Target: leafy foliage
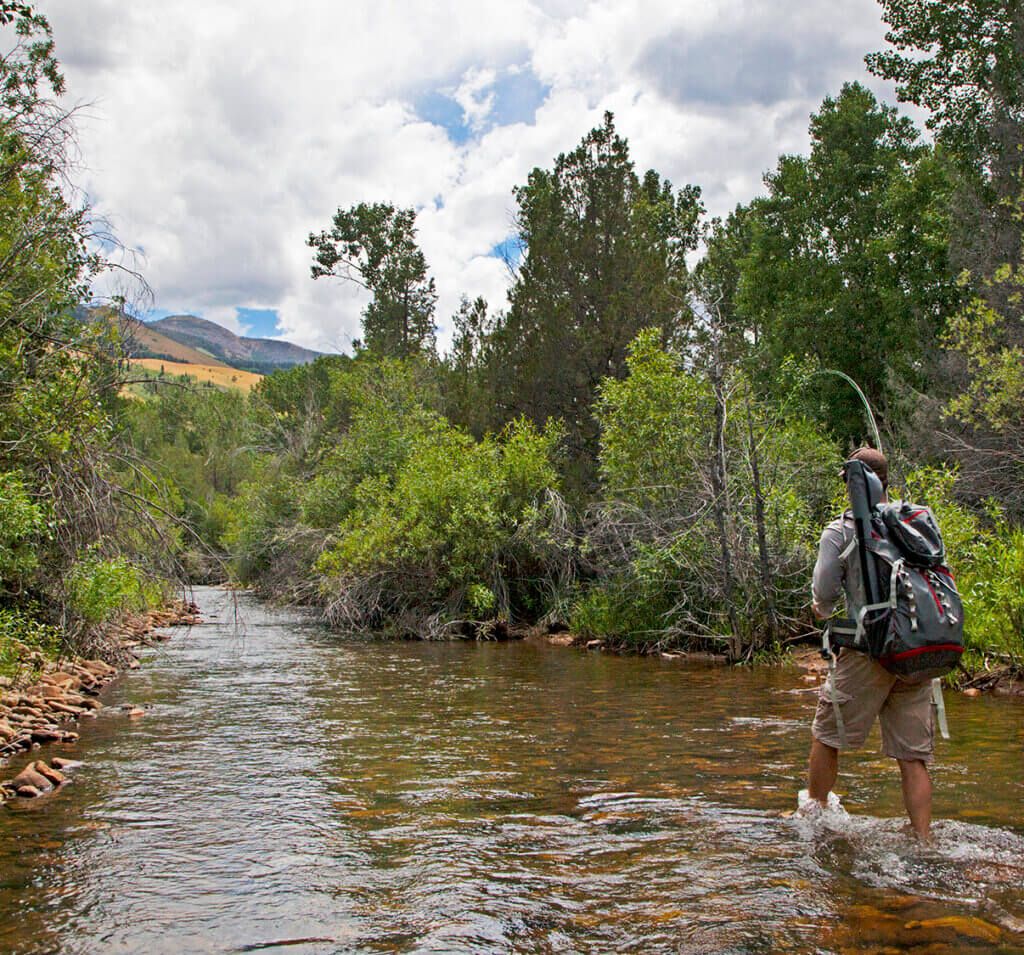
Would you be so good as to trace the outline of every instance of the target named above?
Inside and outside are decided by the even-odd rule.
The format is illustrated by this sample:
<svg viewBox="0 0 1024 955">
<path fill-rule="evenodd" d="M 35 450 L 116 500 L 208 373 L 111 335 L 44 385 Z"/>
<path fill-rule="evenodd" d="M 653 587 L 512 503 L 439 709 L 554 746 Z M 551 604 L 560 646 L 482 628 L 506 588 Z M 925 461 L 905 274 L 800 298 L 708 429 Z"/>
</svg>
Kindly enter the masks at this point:
<svg viewBox="0 0 1024 955">
<path fill-rule="evenodd" d="M 827 98 L 811 122 L 812 147 L 810 157 L 784 156 L 766 179 L 770 194 L 720 232 L 713 245 L 748 245 L 736 280 L 734 309 L 742 331 L 733 333 L 757 343 L 763 368 L 774 369 L 789 355 L 816 360 L 856 378 L 875 407 L 884 407 L 893 374 L 922 387 L 927 382 L 921 371 L 947 311 L 958 295 L 947 261 L 944 195 L 949 191 L 941 171 L 909 120 L 877 102 L 871 93 L 859 84 L 847 84 L 836 99 Z M 852 437 L 848 422 L 860 420 L 855 398 L 845 385 L 828 385 L 829 423 L 838 435 Z"/>
<path fill-rule="evenodd" d="M 533 169 L 526 184 L 516 189 L 517 240 L 525 254 L 509 296 L 509 312 L 494 319 L 487 373 L 496 402 L 496 422 L 502 423 L 523 415 L 538 424 L 553 416 L 566 422 L 571 457 L 579 466 L 576 482 L 591 486 L 598 445 L 597 425 L 589 409 L 605 376 L 624 377 L 628 344 L 643 327 L 658 325 L 669 338 L 681 332 L 689 320 L 686 254 L 697 246 L 701 191 L 692 185 L 678 191 L 651 169 L 640 179 L 629 155 L 628 144 L 616 132 L 610 112 L 601 126 L 589 132 L 574 151 L 558 156 L 552 170 Z"/>
<path fill-rule="evenodd" d="M 999 146 L 993 131 L 1007 120 L 1019 122 L 1024 118 L 1024 9 L 1017 0 L 959 0 L 953 4 L 944 0 L 882 0 L 883 16 L 891 28 L 885 37 L 896 49 L 869 54 L 866 60 L 871 71 L 896 83 L 899 98 L 930 110 L 929 124 L 958 156 L 969 162 L 985 165 Z"/>
<path fill-rule="evenodd" d="M 405 357 L 433 349 L 435 329 L 433 315 L 437 297 L 433 278 L 428 278 L 425 259 L 415 240 L 415 209 L 395 209 L 390 203 L 360 203 L 350 209 L 336 211 L 331 230 L 309 235 L 308 245 L 315 250 L 312 278 L 335 276 L 354 283 L 372 293 L 373 297 L 363 313 L 365 347 L 380 355 Z"/>
</svg>

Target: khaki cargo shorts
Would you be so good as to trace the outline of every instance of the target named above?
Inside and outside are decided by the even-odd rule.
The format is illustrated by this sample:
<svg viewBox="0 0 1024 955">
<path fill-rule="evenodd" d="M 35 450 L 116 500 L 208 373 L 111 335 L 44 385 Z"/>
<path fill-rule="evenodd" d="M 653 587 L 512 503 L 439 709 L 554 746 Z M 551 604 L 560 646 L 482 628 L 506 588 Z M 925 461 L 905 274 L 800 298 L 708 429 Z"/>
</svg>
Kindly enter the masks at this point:
<svg viewBox="0 0 1024 955">
<path fill-rule="evenodd" d="M 845 648 L 841 652 L 835 668 L 835 690 L 847 736 L 846 747 L 841 746 L 827 680 L 822 687 L 812 727 L 812 736 L 821 742 L 836 749 L 862 747 L 877 716 L 880 723 L 883 754 L 898 760 L 932 761 L 934 745 L 934 725 L 931 683 L 906 683 L 887 671 L 867 654 Z"/>
</svg>

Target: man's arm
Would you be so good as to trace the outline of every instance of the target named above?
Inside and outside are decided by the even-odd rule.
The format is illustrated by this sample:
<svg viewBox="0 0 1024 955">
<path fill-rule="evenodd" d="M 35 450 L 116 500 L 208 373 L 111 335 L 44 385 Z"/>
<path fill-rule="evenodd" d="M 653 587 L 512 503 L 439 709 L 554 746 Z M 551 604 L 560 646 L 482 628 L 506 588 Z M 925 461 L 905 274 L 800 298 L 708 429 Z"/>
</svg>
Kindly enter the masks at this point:
<svg viewBox="0 0 1024 955">
<path fill-rule="evenodd" d="M 825 528 L 820 539 L 819 550 L 812 581 L 812 611 L 818 620 L 831 616 L 842 594 L 844 570 L 840 556 L 845 543 L 842 528 L 833 524 Z"/>
</svg>

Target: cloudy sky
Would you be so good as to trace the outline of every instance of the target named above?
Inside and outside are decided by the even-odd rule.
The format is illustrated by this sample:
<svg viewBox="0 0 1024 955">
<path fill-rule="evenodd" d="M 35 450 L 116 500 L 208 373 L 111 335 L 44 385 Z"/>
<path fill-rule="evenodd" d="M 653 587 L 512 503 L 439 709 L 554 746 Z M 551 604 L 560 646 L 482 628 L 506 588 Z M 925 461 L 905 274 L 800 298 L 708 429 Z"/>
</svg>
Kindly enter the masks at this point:
<svg viewBox="0 0 1024 955">
<path fill-rule="evenodd" d="M 511 233 L 512 187 L 577 143 L 611 109 L 640 170 L 652 167 L 677 184 L 699 184 L 710 212 L 719 215 L 760 192 L 762 175 L 782 153 L 806 150 L 808 115 L 846 80 L 859 78 L 892 102 L 891 90 L 865 73 L 863 54 L 883 46 L 884 28 L 875 0 L 393 0 L 134 0 L 38 0 L 51 22 L 72 101 L 87 104 L 78 121 L 83 164 L 78 180 L 123 244 L 143 252 L 142 270 L 155 295 L 152 316 L 189 311 L 244 333 L 281 338 L 324 350 L 344 350 L 358 334 L 363 300 L 354 288 L 309 277 L 308 233 L 327 227 L 335 210 L 365 200 L 417 207 L 420 241 L 438 286 L 441 341 L 462 293 L 503 305 L 508 271 L 496 252 Z"/>
</svg>

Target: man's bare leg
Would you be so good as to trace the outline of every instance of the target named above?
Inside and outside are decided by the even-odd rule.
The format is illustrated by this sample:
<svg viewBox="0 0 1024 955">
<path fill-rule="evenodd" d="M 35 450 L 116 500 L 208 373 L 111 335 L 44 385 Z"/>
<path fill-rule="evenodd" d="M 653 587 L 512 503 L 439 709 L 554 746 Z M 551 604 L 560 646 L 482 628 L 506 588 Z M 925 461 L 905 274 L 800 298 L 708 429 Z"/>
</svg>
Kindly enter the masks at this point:
<svg viewBox="0 0 1024 955">
<path fill-rule="evenodd" d="M 925 844 L 929 841 L 931 817 L 932 787 L 926 764 L 919 760 L 898 760 L 901 773 L 901 779 L 904 802 L 912 825 L 920 841 Z"/>
<path fill-rule="evenodd" d="M 808 773 L 808 792 L 810 797 L 823 805 L 827 805 L 828 797 L 836 782 L 838 770 L 838 750 L 813 738 L 810 754 Z"/>
</svg>

